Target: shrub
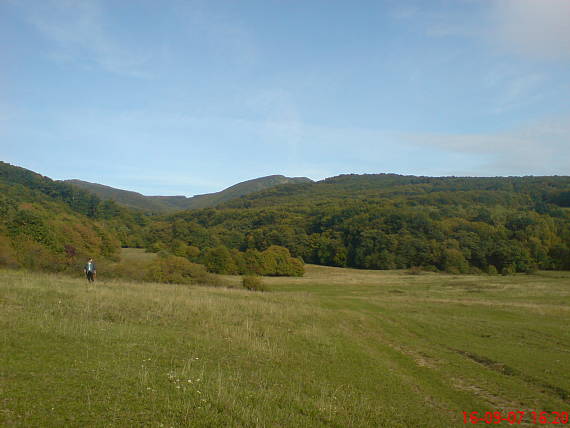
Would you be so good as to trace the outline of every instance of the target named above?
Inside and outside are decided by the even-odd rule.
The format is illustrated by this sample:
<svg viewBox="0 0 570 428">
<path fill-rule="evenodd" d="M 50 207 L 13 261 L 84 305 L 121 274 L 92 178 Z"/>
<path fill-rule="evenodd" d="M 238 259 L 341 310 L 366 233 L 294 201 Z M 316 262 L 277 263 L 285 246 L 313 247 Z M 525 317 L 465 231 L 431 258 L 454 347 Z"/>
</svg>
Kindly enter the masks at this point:
<svg viewBox="0 0 570 428">
<path fill-rule="evenodd" d="M 289 276 L 302 277 L 304 274 L 304 264 L 300 259 L 291 257 L 288 261 L 289 263 L 289 267 L 288 272 Z"/>
<path fill-rule="evenodd" d="M 17 268 L 19 265 L 14 251 L 11 245 L 9 239 L 1 235 L 0 236 L 0 267 Z"/>
<path fill-rule="evenodd" d="M 444 249 L 443 258 L 443 266 L 445 271 L 449 273 L 458 274 L 464 274 L 469 272 L 469 265 L 463 254 L 460 250 L 452 248 Z"/>
<path fill-rule="evenodd" d="M 268 290 L 261 277 L 253 275 L 246 275 L 242 277 L 242 286 L 246 289 L 253 291 L 266 291 Z"/>
<path fill-rule="evenodd" d="M 263 265 L 262 273 L 265 275 L 274 276 L 302 276 L 304 273 L 304 267 L 302 261 L 291 256 L 289 251 L 287 248 L 275 245 L 272 245 L 261 254 Z"/>
<path fill-rule="evenodd" d="M 204 264 L 210 272 L 222 274 L 233 274 L 237 273 L 237 267 L 230 251 L 225 246 L 217 246 L 219 247 L 206 249 L 203 256 L 203 262 Z"/>
<path fill-rule="evenodd" d="M 112 263 L 107 265 L 106 262 L 98 263 L 98 270 L 104 278 L 122 278 L 134 281 L 142 281 L 147 280 L 147 263 L 141 260 L 130 260 L 128 261 L 122 261 L 119 263 Z"/>
<path fill-rule="evenodd" d="M 21 266 L 31 270 L 38 270 L 52 272 L 59 272 L 65 270 L 66 267 L 65 258 L 62 254 L 58 254 L 51 251 L 41 244 L 28 238 L 25 238 L 15 243 L 15 251 L 18 263 Z"/>
<path fill-rule="evenodd" d="M 146 270 L 146 279 L 157 282 L 172 283 L 207 283 L 212 285 L 216 282 L 207 272 L 204 266 L 190 262 L 185 257 L 171 256 L 158 257 L 149 264 Z"/>
<path fill-rule="evenodd" d="M 186 258 L 193 262 L 197 261 L 200 255 L 200 250 L 198 247 L 194 246 L 188 246 L 186 247 L 185 256 Z"/>
<path fill-rule="evenodd" d="M 244 270 L 242 273 L 248 274 L 261 275 L 263 272 L 263 259 L 262 254 L 257 250 L 253 249 L 249 249 L 244 252 L 243 256 L 243 260 Z"/>
<path fill-rule="evenodd" d="M 409 268 L 407 272 L 410 275 L 419 275 L 423 273 L 422 267 L 418 266 L 413 266 Z"/>
</svg>

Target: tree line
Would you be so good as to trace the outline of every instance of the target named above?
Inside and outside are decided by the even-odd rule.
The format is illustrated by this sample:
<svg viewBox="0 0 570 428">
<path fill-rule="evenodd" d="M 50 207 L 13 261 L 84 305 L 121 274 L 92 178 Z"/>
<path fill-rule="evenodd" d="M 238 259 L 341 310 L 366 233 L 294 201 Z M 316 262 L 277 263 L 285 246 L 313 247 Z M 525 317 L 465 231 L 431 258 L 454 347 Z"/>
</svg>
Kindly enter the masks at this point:
<svg viewBox="0 0 570 428">
<path fill-rule="evenodd" d="M 463 273 L 531 272 L 537 269 L 570 269 L 570 177 L 442 178 L 403 176 L 389 174 L 340 176 L 313 183 L 285 184 L 227 202 L 215 208 L 186 211 L 160 216 L 122 207 L 111 201 L 104 201 L 67 183 L 54 181 L 30 171 L 0 162 L 0 264 L 52 270 L 74 269 L 79 260 L 88 255 L 118 260 L 121 247 L 142 247 L 165 256 L 179 257 L 206 267 L 209 272 L 225 274 L 302 275 L 303 262 L 332 266 L 377 269 L 400 269 L 419 267 L 429 270 Z"/>
<path fill-rule="evenodd" d="M 213 245 L 241 251 L 255 250 L 261 251 L 275 244 L 287 248 L 293 256 L 301 258 L 304 262 L 333 266 L 375 269 L 397 269 L 420 267 L 430 270 L 462 273 L 529 272 L 539 269 L 570 269 L 570 216 L 566 200 L 570 183 L 569 177 L 460 178 L 431 178 L 377 175 L 373 176 L 343 176 L 323 182 L 281 186 L 235 200 L 214 209 L 181 212 L 152 221 L 145 230 L 145 243 L 150 247 L 170 246 L 184 244 L 202 248 Z"/>
</svg>

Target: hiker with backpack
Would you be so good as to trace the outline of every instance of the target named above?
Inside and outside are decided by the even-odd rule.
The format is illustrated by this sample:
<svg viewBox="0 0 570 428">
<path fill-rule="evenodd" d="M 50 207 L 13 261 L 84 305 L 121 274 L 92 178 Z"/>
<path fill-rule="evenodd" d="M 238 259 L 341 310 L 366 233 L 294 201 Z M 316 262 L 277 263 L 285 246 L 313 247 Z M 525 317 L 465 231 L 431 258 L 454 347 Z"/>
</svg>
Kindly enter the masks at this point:
<svg viewBox="0 0 570 428">
<path fill-rule="evenodd" d="M 88 282 L 94 282 L 96 275 L 96 267 L 95 263 L 91 257 L 86 264 L 84 268 L 84 271 L 86 275 Z"/>
</svg>

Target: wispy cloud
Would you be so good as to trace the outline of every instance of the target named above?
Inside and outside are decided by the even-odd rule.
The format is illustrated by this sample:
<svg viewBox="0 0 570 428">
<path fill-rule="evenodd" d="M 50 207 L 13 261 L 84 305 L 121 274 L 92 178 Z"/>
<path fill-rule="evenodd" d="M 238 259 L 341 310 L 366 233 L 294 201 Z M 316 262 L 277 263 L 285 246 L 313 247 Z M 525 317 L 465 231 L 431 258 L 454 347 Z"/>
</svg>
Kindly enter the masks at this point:
<svg viewBox="0 0 570 428">
<path fill-rule="evenodd" d="M 493 106 L 492 113 L 499 114 L 528 106 L 538 102 L 544 97 L 544 88 L 548 77 L 543 73 L 538 73 L 532 72 L 522 73 L 518 70 L 511 69 L 502 71 L 500 68 L 491 70 L 485 78 L 483 83 L 484 87 L 496 94 L 492 99 Z"/>
<path fill-rule="evenodd" d="M 51 49 L 48 53 L 49 57 L 57 61 L 69 63 L 86 68 L 96 68 L 113 73 L 138 77 L 147 77 L 149 74 L 145 66 L 150 59 L 148 54 L 130 45 L 126 45 L 113 36 L 111 29 L 107 26 L 103 5 L 96 0 L 49 0 L 45 2 L 33 2 L 32 6 L 23 4 L 30 22 L 51 44 Z"/>
<path fill-rule="evenodd" d="M 391 16 L 396 19 L 401 20 L 406 20 L 410 19 L 414 17 L 419 13 L 420 9 L 419 7 L 414 5 L 408 4 L 399 4 L 393 8 L 391 12 Z"/>
<path fill-rule="evenodd" d="M 421 148 L 435 149 L 442 153 L 455 154 L 467 157 L 476 157 L 479 164 L 476 175 L 531 175 L 570 174 L 570 166 L 567 161 L 570 157 L 570 132 L 569 117 L 563 117 L 539 121 L 526 126 L 495 134 L 439 134 L 409 135 L 402 137 L 407 141 Z"/>
<path fill-rule="evenodd" d="M 492 11 L 495 25 L 494 30 L 491 34 L 492 40 L 501 44 L 506 48 L 518 54 L 534 58 L 555 60 L 559 59 L 570 60 L 570 1 L 566 0 L 502 0 L 493 2 Z"/>
<path fill-rule="evenodd" d="M 453 2 L 463 7 L 456 9 L 443 9 L 436 13 L 425 7 L 420 12 L 414 12 L 421 15 L 426 34 L 433 37 L 466 37 L 480 40 L 495 48 L 530 59 L 551 60 L 570 60 L 570 0 L 494 0 L 489 2 L 477 1 Z M 464 7 L 469 7 L 469 12 L 465 14 Z M 463 13 L 453 13 L 459 9 Z M 473 4 L 481 7 L 474 8 Z"/>
<path fill-rule="evenodd" d="M 177 16 L 184 20 L 183 31 L 187 37 L 194 41 L 199 40 L 203 49 L 208 50 L 208 55 L 221 58 L 235 66 L 248 67 L 257 64 L 260 53 L 254 36 L 245 24 L 238 19 L 225 16 L 214 2 L 186 1 L 178 1 L 171 4 Z"/>
</svg>

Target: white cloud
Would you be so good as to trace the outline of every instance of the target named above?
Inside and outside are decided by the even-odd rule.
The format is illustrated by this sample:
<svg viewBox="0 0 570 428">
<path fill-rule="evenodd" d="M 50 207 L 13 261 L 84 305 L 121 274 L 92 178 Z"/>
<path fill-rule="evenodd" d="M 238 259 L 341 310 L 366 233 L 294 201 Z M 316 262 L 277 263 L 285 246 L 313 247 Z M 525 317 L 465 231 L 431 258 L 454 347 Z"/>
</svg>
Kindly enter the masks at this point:
<svg viewBox="0 0 570 428">
<path fill-rule="evenodd" d="M 552 60 L 570 60 L 570 0 L 477 0 L 472 2 L 466 1 L 459 3 L 465 7 L 469 7 L 468 13 L 461 8 L 462 13 L 457 13 L 452 9 L 438 13 L 432 12 L 428 9 L 423 9 L 422 14 L 426 35 L 434 37 L 465 37 L 482 40 L 495 48 L 531 59 Z M 475 4 L 482 6 L 482 8 L 471 8 Z"/>
<path fill-rule="evenodd" d="M 391 12 L 391 16 L 396 19 L 401 20 L 407 20 L 412 18 L 416 16 L 419 12 L 420 8 L 414 5 L 406 4 L 399 4 L 395 6 Z"/>
<path fill-rule="evenodd" d="M 535 58 L 548 59 L 570 59 L 570 1 L 566 0 L 498 0 L 492 2 L 495 28 L 492 33 L 493 39 L 504 47 L 517 53 Z"/>
<path fill-rule="evenodd" d="M 199 40 L 202 48 L 207 50 L 209 55 L 223 58 L 225 62 L 231 62 L 233 66 L 249 67 L 257 64 L 259 57 L 259 50 L 254 36 L 245 24 L 234 17 L 228 17 L 223 14 L 214 2 L 186 1 L 179 1 L 170 3 L 175 13 L 185 21 L 184 30 L 187 37 L 194 41 Z M 203 52 L 197 52 L 199 56 Z"/>
<path fill-rule="evenodd" d="M 510 110 L 522 108 L 539 102 L 544 95 L 544 85 L 546 78 L 545 74 L 535 73 L 522 73 L 516 71 L 506 74 L 502 78 L 498 78 L 493 82 L 488 82 L 487 86 L 497 94 L 493 100 L 494 105 L 493 112 L 497 114 L 503 113 Z"/>
<path fill-rule="evenodd" d="M 95 0 L 50 0 L 43 3 L 35 3 L 26 10 L 31 23 L 45 38 L 52 42 L 51 51 L 47 54 L 52 59 L 60 62 L 71 63 L 87 68 L 96 67 L 112 73 L 140 77 L 147 77 L 148 73 L 144 68 L 149 59 L 149 55 L 122 43 L 112 36 L 110 29 L 106 26 L 102 4 Z"/>
<path fill-rule="evenodd" d="M 441 134 L 409 135 L 402 137 L 407 141 L 419 147 L 439 150 L 441 153 L 458 155 L 477 159 L 478 165 L 476 175 L 549 175 L 556 174 L 563 175 L 570 174 L 570 132 L 569 117 L 539 121 L 527 126 L 497 134 Z"/>
</svg>

